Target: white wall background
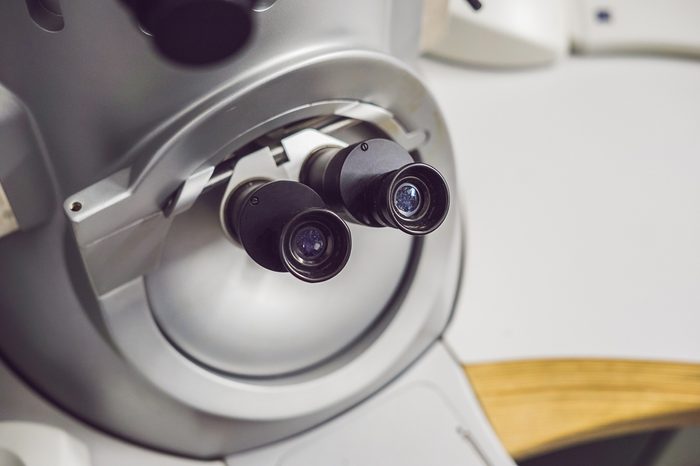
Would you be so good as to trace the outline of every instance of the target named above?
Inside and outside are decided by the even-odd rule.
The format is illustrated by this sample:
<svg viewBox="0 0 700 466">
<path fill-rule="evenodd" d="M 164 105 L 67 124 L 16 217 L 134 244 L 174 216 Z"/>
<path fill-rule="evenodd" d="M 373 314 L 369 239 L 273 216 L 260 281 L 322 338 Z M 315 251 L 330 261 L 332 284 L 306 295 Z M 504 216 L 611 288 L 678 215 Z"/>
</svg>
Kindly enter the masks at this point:
<svg viewBox="0 0 700 466">
<path fill-rule="evenodd" d="M 467 216 L 468 248 L 467 269 L 458 310 L 446 339 L 464 362 L 547 357 L 602 357 L 660 359 L 700 362 L 700 61 L 669 58 L 619 57 L 572 58 L 552 67 L 513 72 L 477 70 L 424 60 L 421 67 L 445 113 L 457 154 L 462 204 Z"/>
</svg>

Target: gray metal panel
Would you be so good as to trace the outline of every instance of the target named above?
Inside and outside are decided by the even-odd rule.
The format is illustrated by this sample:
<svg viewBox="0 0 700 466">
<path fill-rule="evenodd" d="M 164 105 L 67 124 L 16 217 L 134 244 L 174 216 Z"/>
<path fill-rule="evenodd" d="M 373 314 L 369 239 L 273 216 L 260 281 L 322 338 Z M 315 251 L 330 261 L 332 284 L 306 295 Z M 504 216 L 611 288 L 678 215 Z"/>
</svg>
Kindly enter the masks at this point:
<svg viewBox="0 0 700 466">
<path fill-rule="evenodd" d="M 346 2 L 322 0 L 279 0 L 271 8 L 255 14 L 259 30 L 243 54 L 224 64 L 202 70 L 193 70 L 175 66 L 161 59 L 150 46 L 148 38 L 139 32 L 128 12 L 115 0 L 67 0 L 61 2 L 66 27 L 60 32 L 50 33 L 37 26 L 31 18 L 24 1 L 0 1 L 0 81 L 26 103 L 31 110 L 46 141 L 60 184 L 66 195 L 75 192 L 129 162 L 133 144 L 150 133 L 154 127 L 178 114 L 185 108 L 216 92 L 234 77 L 240 79 L 267 65 L 279 64 L 328 51 L 350 47 L 389 52 L 392 34 L 392 2 L 388 0 L 355 0 L 350 11 Z"/>
<path fill-rule="evenodd" d="M 42 398 L 20 380 L 16 376 L 1 360 L 0 363 L 0 421 L 28 422 L 51 426 L 64 432 L 68 436 L 74 438 L 87 447 L 91 461 L 89 466 L 224 466 L 222 461 L 197 461 L 156 452 L 121 440 L 93 428 L 75 419 Z M 43 451 L 41 447 L 47 447 L 34 437 L 28 442 L 40 454 L 44 454 L 55 461 L 46 464 L 56 465 L 58 451 Z M 0 465 L 7 465 L 2 461 L 10 461 L 14 455 L 6 452 L 0 446 Z M 20 462 L 16 466 L 34 466 Z M 7 466 L 15 466 L 11 461 Z M 66 466 L 76 466 L 72 462 Z"/>
<path fill-rule="evenodd" d="M 159 60 L 116 1 L 70 0 L 61 3 L 66 27 L 53 35 L 35 26 L 23 2 L 0 2 L 0 81 L 21 98 L 31 112 L 46 143 L 52 175 L 62 198 L 108 176 L 102 187 L 122 195 L 129 227 L 163 207 L 163 201 L 210 158 L 220 159 L 255 136 L 253 129 L 280 113 L 313 102 L 339 98 L 365 101 L 388 109 L 409 130 L 427 128 L 430 136 L 420 151 L 422 157 L 442 171 L 454 187 L 452 152 L 441 116 L 428 92 L 403 63 L 389 55 L 391 34 L 391 1 L 368 0 L 354 1 L 351 10 L 344 1 L 310 0 L 303 2 L 281 0 L 260 15 L 260 33 L 244 55 L 226 65 L 198 72 L 176 68 Z M 135 296 L 144 302 L 138 279 L 109 297 L 128 303 L 101 311 L 65 216 L 53 215 L 45 226 L 0 240 L 0 350 L 27 379 L 64 408 L 103 429 L 150 446 L 199 457 L 211 457 L 261 445 L 308 429 L 365 399 L 415 359 L 443 330 L 452 308 L 461 261 L 459 216 L 455 210 L 438 232 L 425 243 L 424 254 L 402 308 L 373 344 L 343 367 L 303 383 L 286 382 L 278 386 L 242 382 L 208 370 L 186 358 L 164 339 L 147 307 L 128 305 Z M 78 236 L 85 249 L 108 235 L 124 235 L 122 220 L 104 216 Z M 107 278 L 111 268 L 118 279 L 98 287 L 101 292 L 128 278 L 118 262 L 127 256 L 100 257 Z M 108 334 L 111 325 L 127 325 L 143 318 L 131 334 L 121 332 L 118 352 Z M 149 344 L 135 344 L 140 331 L 159 352 L 149 352 Z M 45 205 L 56 214 L 62 207 L 54 197 Z M 89 197 L 81 214 L 90 214 Z M 135 192 L 139 202 L 124 202 Z"/>
<path fill-rule="evenodd" d="M 413 466 L 437 465 L 444 466 L 516 466 L 502 446 L 488 422 L 458 363 L 452 359 L 440 343 L 433 346 L 418 362 L 383 391 L 361 406 L 313 430 L 281 443 L 257 450 L 229 457 L 228 466 L 379 466 L 390 465 Z"/>
<path fill-rule="evenodd" d="M 240 184 L 251 178 L 286 179 L 298 181 L 300 167 L 308 155 L 318 147 L 330 144 L 346 146 L 344 142 L 312 129 L 306 129 L 282 139 L 287 162 L 277 168 L 270 150 L 260 150 L 241 159 L 236 165 L 223 197 L 220 189 L 208 192 L 186 213 L 175 219 L 165 242 L 163 256 L 157 269 L 150 273 L 146 282 L 151 309 L 164 333 L 184 352 L 208 366 L 234 375 L 272 377 L 307 370 L 314 365 L 323 363 L 357 343 L 376 321 L 400 303 L 394 298 L 405 283 L 405 275 L 412 266 L 415 245 L 411 237 L 393 229 L 379 229 L 350 224 L 354 253 L 339 276 L 324 283 L 309 284 L 298 280 L 289 274 L 271 273 L 252 261 L 241 247 L 226 237 L 223 199 Z M 350 135 L 361 141 L 362 133 Z M 219 223 L 220 204 L 223 217 Z M 355 124 L 356 131 L 364 126 Z"/>
</svg>

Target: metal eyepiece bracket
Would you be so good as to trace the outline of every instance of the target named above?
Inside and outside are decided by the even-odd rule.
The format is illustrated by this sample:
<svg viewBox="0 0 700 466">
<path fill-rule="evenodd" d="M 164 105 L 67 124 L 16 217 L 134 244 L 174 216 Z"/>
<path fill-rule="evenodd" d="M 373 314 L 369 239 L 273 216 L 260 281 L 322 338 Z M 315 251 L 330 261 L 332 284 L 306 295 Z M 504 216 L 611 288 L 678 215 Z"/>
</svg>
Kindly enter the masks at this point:
<svg viewBox="0 0 700 466">
<path fill-rule="evenodd" d="M 347 143 L 315 129 L 306 129 L 280 140 L 281 145 L 274 149 L 265 147 L 241 158 L 236 164 L 234 168 L 227 172 L 228 178 L 222 177 L 210 179 L 210 184 L 204 188 L 211 188 L 222 182 L 227 183 L 223 198 L 227 199 L 236 188 L 250 179 L 287 180 L 298 180 L 302 165 L 308 154 L 323 147 L 346 147 Z M 231 241 L 237 242 L 230 234 L 227 224 L 227 215 L 224 203 L 222 203 L 220 210 L 220 219 L 224 233 Z M 285 155 L 285 162 L 278 164 L 282 150 Z"/>
<path fill-rule="evenodd" d="M 439 171 L 429 165 L 415 161 L 411 154 L 393 141 L 383 138 L 374 138 L 354 143 L 346 148 L 330 147 L 316 149 L 308 159 L 301 172 L 300 181 L 309 186 L 319 193 L 330 207 L 348 221 L 373 227 L 394 227 L 408 234 L 420 236 L 428 234 L 436 230 L 447 216 L 449 208 L 449 189 L 447 183 Z"/>
<path fill-rule="evenodd" d="M 202 266 L 220 265 L 223 274 L 228 264 L 209 259 L 213 248 L 225 250 L 241 275 L 224 275 L 242 290 L 259 285 L 269 292 L 260 276 L 301 290 L 309 286 L 289 277 L 270 274 L 244 261 L 244 251 L 228 246 L 216 218 L 219 189 L 200 200 L 200 194 L 214 186 L 225 188 L 230 180 L 262 148 L 261 160 L 282 177 L 293 175 L 292 137 L 311 125 L 318 132 L 350 144 L 364 137 L 388 137 L 442 171 L 452 183 L 454 176 L 452 151 L 444 120 L 427 87 L 402 63 L 376 51 L 337 50 L 260 69 L 218 88 L 159 125 L 120 159 L 127 167 L 65 199 L 64 211 L 97 302 L 97 317 L 105 335 L 124 363 L 152 394 L 165 398 L 189 422 L 204 421 L 209 433 L 229 431 L 214 444 L 233 450 L 252 447 L 245 436 L 230 434 L 250 427 L 267 434 L 260 441 L 272 442 L 301 431 L 338 414 L 393 379 L 433 343 L 446 324 L 452 310 L 461 264 L 460 219 L 456 208 L 440 229 L 425 239 L 411 239 L 388 230 L 371 232 L 363 228 L 353 237 L 359 250 L 365 244 L 389 245 L 394 257 L 380 264 L 390 275 L 376 279 L 372 264 L 379 262 L 370 254 L 354 255 L 343 272 L 377 285 L 372 294 L 352 291 L 365 318 L 353 318 L 354 302 L 345 307 L 347 322 L 360 326 L 373 322 L 348 350 L 310 367 L 298 357 L 270 363 L 260 371 L 250 370 L 247 360 L 220 363 L 202 353 L 201 345 L 191 348 L 175 338 L 175 329 L 164 318 L 165 301 L 158 301 L 157 292 L 176 298 L 172 288 L 155 283 L 173 267 L 172 254 L 183 253 L 181 264 L 207 256 Z M 189 220 L 207 221 L 206 235 L 187 239 L 217 242 L 215 247 L 189 254 L 189 249 L 179 249 L 174 237 L 196 227 Z M 336 131 L 322 124 L 352 120 L 364 123 L 356 128 Z M 344 279 L 323 284 L 316 289 L 343 294 Z M 320 79 L 330 85 L 309 86 L 309 82 Z M 182 289 L 185 299 L 201 296 Z M 346 99 L 328 100 L 332 95 L 344 95 Z M 274 373 L 274 380 L 258 379 Z M 385 312 L 379 322 L 370 319 Z M 167 280 L 175 288 L 182 282 Z M 327 322 L 338 320 L 332 313 Z"/>
<path fill-rule="evenodd" d="M 378 106 L 357 101 L 335 100 L 315 103 L 291 110 L 248 129 L 211 154 L 187 154 L 189 173 L 182 181 L 183 156 L 173 142 L 161 141 L 145 159 L 137 159 L 132 167 L 124 169 L 70 197 L 64 203 L 64 211 L 69 219 L 90 279 L 98 297 L 143 276 L 158 265 L 162 245 L 174 217 L 188 210 L 206 190 L 227 182 L 227 194 L 241 182 L 251 177 L 298 180 L 301 167 L 309 153 L 323 147 L 347 147 L 347 143 L 330 134 L 353 124 L 366 123 L 382 132 L 409 151 L 413 151 L 427 141 L 427 134 L 425 130 L 406 131 L 390 112 Z M 235 150 L 248 142 L 286 125 L 302 120 L 329 116 L 337 118 L 334 122 L 318 129 L 306 128 L 282 138 L 278 142 L 249 153 L 235 154 Z M 199 160 L 198 166 L 193 166 L 192 160 Z"/>
<path fill-rule="evenodd" d="M 351 233 L 344 221 L 336 214 L 326 209 L 324 201 L 313 189 L 299 182 L 288 180 L 273 181 L 257 178 L 248 180 L 241 184 L 228 196 L 223 198 L 221 205 L 222 226 L 258 265 L 275 272 L 289 272 L 295 277 L 305 282 L 316 283 L 331 279 L 340 273 L 348 261 L 352 245 Z"/>
</svg>

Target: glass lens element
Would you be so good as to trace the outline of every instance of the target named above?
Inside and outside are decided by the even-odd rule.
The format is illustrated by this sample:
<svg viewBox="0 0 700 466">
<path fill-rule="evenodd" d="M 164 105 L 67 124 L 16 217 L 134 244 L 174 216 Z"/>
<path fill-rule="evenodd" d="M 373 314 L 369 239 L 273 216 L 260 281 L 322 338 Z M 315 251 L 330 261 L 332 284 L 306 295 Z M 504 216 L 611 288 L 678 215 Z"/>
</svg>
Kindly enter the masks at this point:
<svg viewBox="0 0 700 466">
<path fill-rule="evenodd" d="M 294 235 L 293 242 L 295 255 L 304 261 L 312 261 L 322 256 L 326 250 L 327 240 L 326 235 L 318 228 L 314 226 L 306 226 L 299 229 Z"/>
<path fill-rule="evenodd" d="M 408 218 L 416 214 L 421 209 L 421 194 L 417 186 L 411 183 L 403 183 L 394 191 L 394 205 L 401 216 Z"/>
</svg>

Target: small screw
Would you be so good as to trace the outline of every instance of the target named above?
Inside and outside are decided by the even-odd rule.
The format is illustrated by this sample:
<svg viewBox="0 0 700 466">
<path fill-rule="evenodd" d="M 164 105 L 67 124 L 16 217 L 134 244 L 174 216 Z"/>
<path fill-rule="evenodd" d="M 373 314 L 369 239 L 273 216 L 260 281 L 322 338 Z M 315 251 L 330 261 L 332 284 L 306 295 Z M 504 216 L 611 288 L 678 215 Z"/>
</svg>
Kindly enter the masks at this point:
<svg viewBox="0 0 700 466">
<path fill-rule="evenodd" d="M 360 147 L 362 151 L 367 151 L 369 147 L 367 143 L 362 143 Z"/>
<path fill-rule="evenodd" d="M 82 203 L 76 201 L 71 204 L 70 209 L 73 212 L 77 212 L 81 210 L 83 206 L 82 207 Z"/>
<path fill-rule="evenodd" d="M 599 23 L 606 23 L 610 22 L 611 18 L 611 14 L 608 10 L 604 9 L 601 9 L 596 12 L 596 17 Z"/>
<path fill-rule="evenodd" d="M 255 196 L 251 198 L 250 203 L 253 205 L 258 205 L 259 203 L 259 198 L 256 196 Z"/>
</svg>

